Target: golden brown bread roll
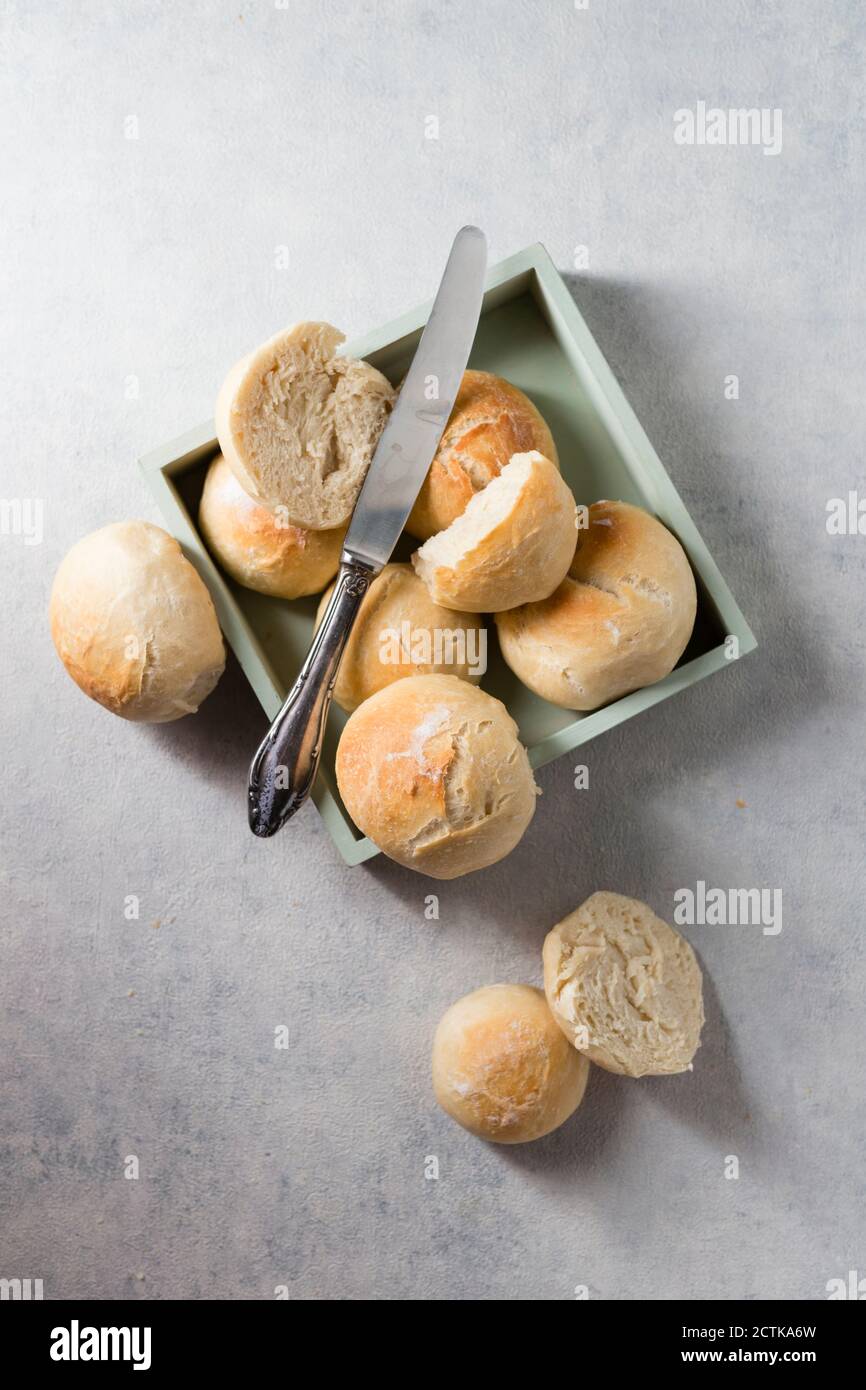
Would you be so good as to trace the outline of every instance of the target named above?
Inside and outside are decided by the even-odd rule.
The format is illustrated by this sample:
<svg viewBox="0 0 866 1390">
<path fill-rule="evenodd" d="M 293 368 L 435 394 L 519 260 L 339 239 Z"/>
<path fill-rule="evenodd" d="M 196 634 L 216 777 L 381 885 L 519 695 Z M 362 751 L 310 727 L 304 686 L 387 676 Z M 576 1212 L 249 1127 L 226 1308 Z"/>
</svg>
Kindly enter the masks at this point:
<svg viewBox="0 0 866 1390">
<path fill-rule="evenodd" d="M 572 494 L 553 463 L 537 452 L 515 455 L 481 493 L 475 494 L 462 514 L 446 530 L 428 540 L 412 557 L 413 566 L 437 603 L 469 612 L 497 612 L 549 596 L 567 573 L 577 538 L 577 510 Z"/>
<path fill-rule="evenodd" d="M 516 846 L 533 816 L 537 791 L 524 747 L 518 741 L 516 725 L 500 701 L 453 675 L 428 675 L 394 682 L 364 702 L 350 717 L 341 736 L 336 759 L 337 786 L 353 822 L 388 856 L 409 868 L 442 879 L 454 878 L 497 862 Z"/>
<path fill-rule="evenodd" d="M 486 667 L 486 630 L 479 616 L 448 610 L 434 603 L 409 564 L 387 564 L 369 587 L 351 631 L 340 665 L 334 692 L 335 701 L 348 713 L 385 686 L 411 675 L 448 674 L 477 683 Z M 316 621 L 321 623 L 333 586 L 321 598 Z"/>
<path fill-rule="evenodd" d="M 570 1042 L 594 1062 L 610 1071 L 629 1076 L 679 1073 L 689 1068 L 699 1044 L 704 1019 L 701 972 L 690 944 L 642 902 L 615 893 L 597 892 L 556 926 L 545 939 L 543 950 L 545 989 L 552 1014 Z"/>
<path fill-rule="evenodd" d="M 589 526 L 578 533 L 578 544 L 568 575 L 549 598 L 496 615 L 499 643 L 504 659 L 521 681 L 542 698 L 565 708 L 589 711 L 663 678 L 675 667 L 687 644 L 694 625 L 697 600 L 695 581 L 687 558 L 677 539 L 657 520 L 640 508 L 619 501 L 599 501 L 589 508 Z"/>
<path fill-rule="evenodd" d="M 272 509 L 256 502 L 245 492 L 228 466 L 222 454 L 218 454 L 209 467 L 199 507 L 199 528 L 212 554 L 226 573 L 242 585 L 260 593 L 286 599 L 292 599 L 320 592 L 336 575 L 346 530 L 345 526 L 326 531 L 314 531 L 296 527 L 287 521 L 281 508 Z"/>
<path fill-rule="evenodd" d="M 499 984 L 477 989 L 454 1004 L 441 1019 L 434 1038 L 432 1068 L 436 1100 L 453 1119 L 476 1136 L 494 1142 L 512 1144 L 535 1140 L 558 1128 L 581 1104 L 589 1073 L 589 1062 L 571 1046 L 553 1019 L 542 991 L 529 985 Z"/>
<path fill-rule="evenodd" d="M 68 551 L 56 574 L 50 600 L 50 622 L 54 645 L 69 674 L 84 693 L 115 714 L 133 721 L 166 722 L 195 711 L 215 686 L 224 668 L 225 652 L 213 602 L 202 579 L 183 554 L 177 541 L 162 529 L 141 520 L 111 524 L 81 539 Z"/>
<path fill-rule="evenodd" d="M 465 509 L 468 502 L 494 478 L 515 454 L 537 450 L 558 465 L 556 447 L 548 427 L 540 413 L 526 395 L 511 383 L 489 372 L 467 370 L 464 375 L 452 412 L 430 469 L 407 522 L 407 531 L 422 541 L 447 528 Z"/>
</svg>

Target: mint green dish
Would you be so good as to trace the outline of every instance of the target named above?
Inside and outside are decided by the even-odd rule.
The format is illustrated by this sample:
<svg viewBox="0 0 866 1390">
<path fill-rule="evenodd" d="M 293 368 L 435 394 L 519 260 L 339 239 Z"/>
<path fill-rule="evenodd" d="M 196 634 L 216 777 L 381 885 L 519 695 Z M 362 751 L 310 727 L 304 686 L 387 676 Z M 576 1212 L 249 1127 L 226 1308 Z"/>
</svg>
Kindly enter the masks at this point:
<svg viewBox="0 0 866 1390">
<path fill-rule="evenodd" d="M 736 638 L 739 657 L 754 649 L 756 640 L 690 516 L 582 318 L 545 248 L 538 243 L 492 267 L 470 365 L 504 376 L 529 394 L 547 420 L 557 445 L 563 475 L 581 504 L 607 497 L 637 503 L 656 515 L 676 534 L 690 558 L 698 584 L 698 614 L 694 633 L 680 664 L 667 678 L 593 713 L 579 714 L 550 705 L 522 686 L 500 658 L 491 623 L 489 668 L 481 685 L 504 702 L 517 722 L 534 767 L 539 767 L 728 665 L 727 638 Z M 283 601 L 259 595 L 232 582 L 215 566 L 196 528 L 196 514 L 207 465 L 218 448 L 212 421 L 206 423 L 139 460 L 167 525 L 210 589 L 225 636 L 269 719 L 277 713 L 309 647 L 318 600 Z M 347 716 L 332 705 L 322 765 L 312 797 L 345 862 L 355 865 L 380 852 L 354 826 L 340 799 L 334 773 L 335 748 Z M 346 346 L 347 354 L 369 360 L 396 382 L 408 366 L 429 313 L 429 302 Z M 238 786 L 238 824 L 246 825 L 245 787 Z M 416 543 L 404 536 L 394 558 L 407 558 Z M 251 758 L 263 730 L 250 728 Z"/>
</svg>

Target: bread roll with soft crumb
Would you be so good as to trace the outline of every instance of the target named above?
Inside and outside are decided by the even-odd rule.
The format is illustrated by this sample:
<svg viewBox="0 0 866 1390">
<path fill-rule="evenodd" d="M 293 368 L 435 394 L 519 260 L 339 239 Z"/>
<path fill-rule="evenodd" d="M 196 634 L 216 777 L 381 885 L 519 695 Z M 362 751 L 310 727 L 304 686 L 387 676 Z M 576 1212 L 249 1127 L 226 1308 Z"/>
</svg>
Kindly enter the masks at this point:
<svg viewBox="0 0 866 1390">
<path fill-rule="evenodd" d="M 425 587 L 409 565 L 394 563 L 386 565 L 367 590 L 344 651 L 334 690 L 334 699 L 345 712 L 352 712 L 369 697 L 397 680 L 416 675 L 448 674 L 477 683 L 486 667 L 486 629 L 478 616 L 445 609 L 433 602 Z M 322 595 L 315 626 L 321 623 L 333 586 Z"/>
<path fill-rule="evenodd" d="M 551 704 L 587 712 L 664 678 L 676 666 L 693 632 L 697 603 L 695 580 L 680 542 L 655 518 L 636 506 L 617 501 L 598 501 L 589 508 L 588 526 L 579 532 L 577 547 L 568 575 L 548 598 L 496 615 L 499 644 L 505 661 L 524 684 Z"/>
<path fill-rule="evenodd" d="M 476 1136 L 497 1143 L 512 1144 L 533 1141 L 555 1130 L 576 1111 L 583 1098 L 589 1072 L 588 1060 L 572 1048 L 552 1018 L 542 990 L 524 984 L 499 984 L 481 988 L 460 999 L 443 1015 L 435 1034 L 432 1063 L 433 1083 L 437 1101 L 452 1119 Z"/>
<path fill-rule="evenodd" d="M 285 329 L 233 367 L 223 385 L 216 404 L 216 428 L 221 450 L 241 485 L 253 499 L 272 508 L 284 506 L 288 522 L 305 529 L 331 530 L 348 521 L 394 398 L 394 390 L 383 375 L 366 362 L 336 355 L 345 335 L 326 323 L 302 322 Z"/>
<path fill-rule="evenodd" d="M 286 599 L 293 599 L 320 592 L 333 578 L 337 571 L 346 530 L 345 526 L 327 531 L 314 531 L 294 526 L 285 519 L 282 508 L 273 509 L 256 503 L 241 487 L 222 454 L 218 454 L 208 469 L 199 508 L 199 529 L 212 553 L 224 571 L 240 584 L 259 593 Z"/>
<path fill-rule="evenodd" d="M 140 722 L 168 722 L 195 711 L 217 683 L 225 665 L 225 652 L 213 601 L 202 579 L 184 556 L 177 541 L 160 528 L 141 520 L 111 524 L 84 537 L 69 550 L 56 573 L 50 600 L 50 626 L 55 647 L 70 676 L 84 693 L 119 717 Z"/>
<path fill-rule="evenodd" d="M 354 823 L 387 855 L 404 866 L 438 879 L 451 879 L 498 862 L 517 845 L 533 816 L 537 791 L 526 751 L 519 741 L 517 727 L 502 703 L 474 686 L 451 675 L 428 675 L 397 681 L 369 698 L 350 716 L 337 747 L 336 772 L 339 791 Z"/>
<path fill-rule="evenodd" d="M 428 540 L 412 557 L 412 563 L 436 603 L 469 612 L 497 612 L 549 596 L 567 573 L 577 539 L 577 511 L 573 496 L 552 462 L 537 452 L 515 455 L 484 490 L 473 497 L 462 514 L 444 531 Z"/>
<path fill-rule="evenodd" d="M 539 411 L 524 393 L 511 383 L 489 372 L 468 370 L 464 374 L 456 400 L 430 469 L 407 522 L 407 531 L 423 541 L 445 529 L 464 511 L 470 500 L 501 472 L 513 455 L 537 450 L 557 465 L 556 447 L 549 429 Z"/>
<path fill-rule="evenodd" d="M 570 1042 L 596 1064 L 609 1071 L 633 1077 L 678 1073 L 689 1069 L 698 1046 L 704 1019 L 701 972 L 690 944 L 642 902 L 612 892 L 597 892 L 557 925 L 546 937 L 543 948 L 545 992 L 554 1018 Z"/>
</svg>

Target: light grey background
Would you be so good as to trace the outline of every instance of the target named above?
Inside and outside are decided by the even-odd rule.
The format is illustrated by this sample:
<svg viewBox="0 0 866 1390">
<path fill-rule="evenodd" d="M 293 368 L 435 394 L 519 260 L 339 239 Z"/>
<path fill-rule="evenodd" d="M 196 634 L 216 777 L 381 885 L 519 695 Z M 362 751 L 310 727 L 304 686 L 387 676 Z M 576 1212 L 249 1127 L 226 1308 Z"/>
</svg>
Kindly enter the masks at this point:
<svg viewBox="0 0 866 1390">
<path fill-rule="evenodd" d="M 717 4 L 636 0 L 403 0 L 165 3 L 12 3 L 3 38 L 3 497 L 44 499 L 44 543 L 0 535 L 3 605 L 0 706 L 3 764 L 1 1277 L 43 1277 L 46 1297 L 270 1298 L 281 1283 L 297 1298 L 570 1299 L 579 1283 L 601 1298 L 824 1297 L 827 1280 L 866 1268 L 863 1216 L 864 536 L 828 536 L 826 501 L 865 486 L 863 15 L 857 1 Z M 123 724 L 83 698 L 56 661 L 44 616 L 53 571 L 73 540 L 112 519 L 157 516 L 134 459 L 206 417 L 227 366 L 293 318 L 325 317 L 355 336 L 431 294 L 454 230 L 469 219 L 488 230 L 492 262 L 539 239 L 565 272 L 585 245 L 590 264 L 573 283 L 574 295 L 758 635 L 755 655 L 582 750 L 592 788 L 573 790 L 573 756 L 542 771 L 543 800 L 525 842 L 498 868 L 440 887 L 386 862 L 344 868 L 311 806 L 274 842 L 256 842 L 245 827 L 244 772 L 264 719 L 234 664 L 199 715 L 160 729 Z M 545 930 L 600 886 L 640 896 L 670 919 L 675 889 L 701 880 L 723 887 L 781 887 L 785 924 L 776 938 L 751 927 L 690 929 L 706 973 L 708 1024 L 693 1075 L 633 1082 L 595 1070 L 581 1112 L 552 1138 L 523 1148 L 484 1147 L 438 1113 L 427 1080 L 432 1029 L 450 1002 L 485 981 L 538 980 Z M 696 103 L 782 108 L 783 151 L 675 145 L 673 112 Z M 441 920 L 425 921 L 424 895 L 440 895 Z M 123 918 L 128 894 L 141 896 L 140 921 Z M 725 1156 L 739 1156 L 740 1180 L 724 1179 Z M 438 1156 L 440 1180 L 424 1180 L 425 1156 Z M 740 377 L 740 400 L 723 396 L 728 373 Z M 122 1176 L 130 1154 L 140 1159 L 139 1181 Z"/>
</svg>

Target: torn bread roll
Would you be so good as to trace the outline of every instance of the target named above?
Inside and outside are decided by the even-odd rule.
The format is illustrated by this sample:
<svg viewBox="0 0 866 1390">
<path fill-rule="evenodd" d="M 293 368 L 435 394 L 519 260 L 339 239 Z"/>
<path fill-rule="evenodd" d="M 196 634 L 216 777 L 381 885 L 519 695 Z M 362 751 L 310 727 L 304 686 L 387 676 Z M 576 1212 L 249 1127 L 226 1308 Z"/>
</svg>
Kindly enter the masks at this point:
<svg viewBox="0 0 866 1390">
<path fill-rule="evenodd" d="M 216 429 L 222 453 L 243 488 L 253 499 L 271 508 L 284 507 L 287 519 L 296 526 L 314 530 L 331 530 L 348 522 L 395 394 L 388 380 L 369 363 L 336 355 L 345 336 L 328 324 L 303 322 L 285 329 L 233 367 L 223 385 L 216 404 Z"/>
<path fill-rule="evenodd" d="M 195 711 L 216 685 L 225 666 L 225 652 L 213 601 L 203 581 L 183 554 L 177 541 L 160 528 L 141 520 L 111 524 L 78 540 L 61 562 L 52 587 L 49 613 L 53 643 L 68 673 L 84 693 L 116 715 L 132 721 L 165 723 Z"/>
<path fill-rule="evenodd" d="M 345 647 L 334 690 L 335 701 L 347 712 L 351 712 L 372 695 L 401 678 L 418 675 L 448 674 L 477 683 L 486 668 L 486 628 L 478 616 L 444 609 L 432 601 L 422 581 L 415 574 L 409 564 L 388 564 L 373 581 L 363 601 Z M 332 589 L 322 595 L 315 626 L 321 623 Z"/>
<path fill-rule="evenodd" d="M 341 735 L 336 758 L 337 782 L 344 804 L 358 828 L 392 859 L 405 866 L 438 879 L 451 879 L 498 862 L 517 845 L 533 816 L 537 791 L 525 748 L 519 743 L 517 727 L 501 701 L 451 675 L 428 675 L 395 682 L 365 701 L 350 717 Z"/>
<path fill-rule="evenodd" d="M 475 990 L 452 1005 L 442 1017 L 435 1034 L 431 1063 L 435 1098 L 448 1115 L 476 1137 L 507 1145 L 535 1140 L 553 1131 L 573 1114 L 582 1101 L 590 1069 L 587 1060 L 570 1045 L 553 1019 L 542 990 L 524 984 L 497 984 Z"/>
<path fill-rule="evenodd" d="M 662 679 L 675 667 L 687 645 L 694 626 L 697 602 L 695 581 L 687 558 L 679 542 L 657 519 L 636 506 L 617 501 L 599 501 L 589 507 L 587 528 L 581 530 L 568 576 L 547 599 L 496 615 L 499 644 L 505 661 L 523 683 L 541 697 L 564 708 L 588 711 Z"/>
<path fill-rule="evenodd" d="M 218 454 L 208 469 L 198 512 L 199 528 L 209 549 L 225 572 L 243 586 L 263 594 L 285 599 L 293 599 L 321 592 L 337 573 L 346 526 L 326 531 L 315 531 L 298 527 L 289 522 L 282 507 L 270 508 L 255 502 L 241 487 L 222 454 Z"/>
<path fill-rule="evenodd" d="M 421 542 L 444 530 L 463 512 L 472 498 L 500 473 L 514 454 L 537 450 L 557 465 L 556 447 L 547 424 L 531 400 L 513 384 L 489 372 L 468 370 L 464 374 L 454 406 L 430 468 L 408 520 L 406 529 Z"/>
<path fill-rule="evenodd" d="M 577 509 L 572 494 L 553 463 L 537 451 L 515 455 L 484 490 L 473 497 L 462 514 L 444 531 L 428 540 L 412 557 L 412 563 L 436 603 L 469 612 L 497 612 L 549 596 L 562 580 L 573 556 L 577 535 Z"/>
<path fill-rule="evenodd" d="M 634 1077 L 687 1071 L 699 1045 L 704 1019 L 701 972 L 690 944 L 642 902 L 612 892 L 597 892 L 556 926 L 545 939 L 543 950 L 545 992 L 554 1017 L 570 1043 L 605 1070 Z"/>
</svg>

